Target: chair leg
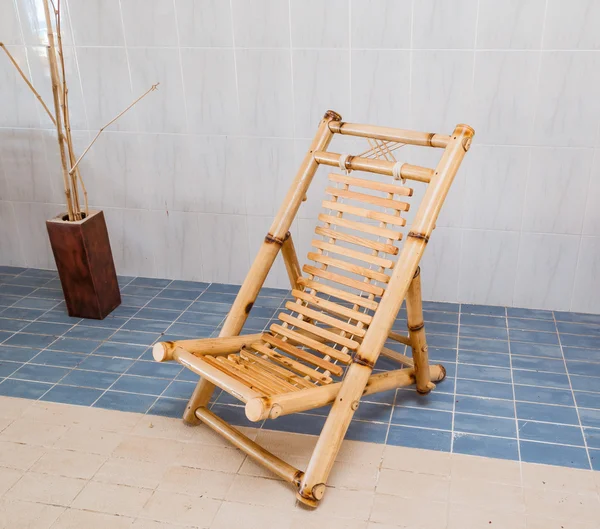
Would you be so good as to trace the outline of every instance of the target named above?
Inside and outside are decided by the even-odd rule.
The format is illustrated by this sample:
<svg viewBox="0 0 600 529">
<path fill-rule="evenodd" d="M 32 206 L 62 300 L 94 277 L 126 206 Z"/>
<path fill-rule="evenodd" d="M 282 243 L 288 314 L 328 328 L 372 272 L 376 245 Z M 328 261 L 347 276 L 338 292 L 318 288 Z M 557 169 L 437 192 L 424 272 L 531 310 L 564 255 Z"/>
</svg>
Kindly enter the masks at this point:
<svg viewBox="0 0 600 529">
<path fill-rule="evenodd" d="M 418 267 L 406 294 L 407 316 L 409 335 L 411 342 L 415 373 L 417 393 L 426 394 L 436 387 L 431 381 L 429 367 L 428 348 L 426 340 L 422 307 L 422 302 L 420 272 L 420 267 Z"/>
<path fill-rule="evenodd" d="M 184 423 L 193 426 L 197 425 L 201 422 L 195 414 L 196 410 L 201 407 L 206 407 L 213 393 L 216 386 L 210 382 L 203 378 L 201 378 L 189 400 L 183 415 L 183 419 Z"/>
</svg>

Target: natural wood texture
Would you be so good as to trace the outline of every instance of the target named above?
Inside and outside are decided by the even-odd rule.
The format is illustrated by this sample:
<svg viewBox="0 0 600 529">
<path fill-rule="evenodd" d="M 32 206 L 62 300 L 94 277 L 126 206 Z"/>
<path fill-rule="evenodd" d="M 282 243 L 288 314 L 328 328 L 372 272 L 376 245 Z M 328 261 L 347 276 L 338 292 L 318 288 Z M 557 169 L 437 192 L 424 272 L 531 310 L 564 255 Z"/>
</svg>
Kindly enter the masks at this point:
<svg viewBox="0 0 600 529">
<path fill-rule="evenodd" d="M 330 111 L 320 123 L 316 137 L 228 315 L 219 338 L 168 342 L 154 346 L 154 356 L 159 360 L 175 360 L 202 376 L 183 417 L 190 425 L 202 420 L 260 463 L 296 486 L 299 501 L 315 507 L 325 494 L 327 479 L 352 417 L 364 395 L 415 384 L 418 392 L 425 393 L 446 376 L 443 366 L 429 366 L 422 313 L 420 278 L 417 268 L 451 184 L 473 136 L 472 128 L 459 124 L 451 137 L 369 126 L 340 124 L 341 118 Z M 245 404 L 248 419 L 258 421 L 333 404 L 304 475 L 241 435 L 206 409 L 215 384 Z M 322 203 L 328 213 L 321 213 L 308 259 L 314 263 L 300 267 L 289 230 L 319 162 L 395 177 L 390 183 L 342 174 L 329 175 L 328 199 Z M 281 248 L 295 299 L 286 301 L 284 309 L 266 333 L 238 336 L 276 256 Z M 402 147 L 401 142 L 445 148 L 435 171 L 397 162 L 392 152 Z M 358 157 L 326 153 L 332 131 L 368 137 L 370 148 Z M 407 223 L 402 216 L 413 199 L 412 189 L 397 182 L 404 177 L 429 182 L 407 235 L 397 230 Z M 393 331 L 392 327 L 405 297 L 408 311 L 409 337 Z M 407 367 L 373 375 L 373 367 L 381 354 Z M 413 347 L 413 358 L 384 347 L 387 339 Z"/>
</svg>

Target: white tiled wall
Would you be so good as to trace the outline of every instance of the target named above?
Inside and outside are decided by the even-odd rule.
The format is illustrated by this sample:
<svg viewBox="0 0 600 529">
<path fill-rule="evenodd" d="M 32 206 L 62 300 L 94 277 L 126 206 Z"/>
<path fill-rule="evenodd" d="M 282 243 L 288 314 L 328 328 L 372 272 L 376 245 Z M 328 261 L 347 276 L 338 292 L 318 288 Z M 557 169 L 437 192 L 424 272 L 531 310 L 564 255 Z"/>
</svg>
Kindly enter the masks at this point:
<svg viewBox="0 0 600 529">
<path fill-rule="evenodd" d="M 449 133 L 457 122 L 470 123 L 478 132 L 422 263 L 428 299 L 600 312 L 600 0 L 70 0 L 63 21 L 66 62 L 76 143 L 83 147 L 96 130 L 156 81 L 161 87 L 105 132 L 81 165 L 93 206 L 105 209 L 118 273 L 229 282 L 241 282 L 323 112 L 331 107 L 350 120 Z M 5 57 L 0 53 L 0 264 L 53 267 L 43 221 L 61 210 L 60 171 L 50 122 Z M 0 37 L 49 103 L 51 99 L 41 0 L 0 0 Z M 320 194 L 315 188 L 292 230 L 300 250 L 307 250 Z M 280 264 L 268 284 L 286 287 L 286 277 Z M 322 174 L 314 182 L 322 187 Z"/>
</svg>

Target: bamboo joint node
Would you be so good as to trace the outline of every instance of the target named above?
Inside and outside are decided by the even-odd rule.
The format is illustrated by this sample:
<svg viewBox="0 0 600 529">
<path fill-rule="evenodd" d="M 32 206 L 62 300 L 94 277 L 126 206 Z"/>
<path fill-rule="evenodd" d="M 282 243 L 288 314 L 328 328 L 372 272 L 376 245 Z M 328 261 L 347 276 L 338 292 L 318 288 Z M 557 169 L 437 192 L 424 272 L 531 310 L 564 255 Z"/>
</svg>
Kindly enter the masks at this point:
<svg viewBox="0 0 600 529">
<path fill-rule="evenodd" d="M 426 243 L 429 241 L 429 236 L 423 234 L 410 231 L 407 236 L 408 237 L 410 237 L 422 240 Z"/>
</svg>

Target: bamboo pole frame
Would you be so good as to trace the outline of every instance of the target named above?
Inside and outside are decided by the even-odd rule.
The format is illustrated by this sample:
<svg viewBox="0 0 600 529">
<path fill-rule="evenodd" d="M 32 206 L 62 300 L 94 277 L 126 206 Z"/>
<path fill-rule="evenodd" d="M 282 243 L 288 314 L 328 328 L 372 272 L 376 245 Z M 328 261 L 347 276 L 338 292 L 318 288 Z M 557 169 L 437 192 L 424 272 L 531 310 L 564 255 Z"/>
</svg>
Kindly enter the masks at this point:
<svg viewBox="0 0 600 529">
<path fill-rule="evenodd" d="M 300 265 L 291 234 L 288 231 L 288 234 L 282 245 L 281 249 L 282 255 L 292 290 L 298 287 L 298 280 L 302 275 L 302 273 Z"/>
</svg>

